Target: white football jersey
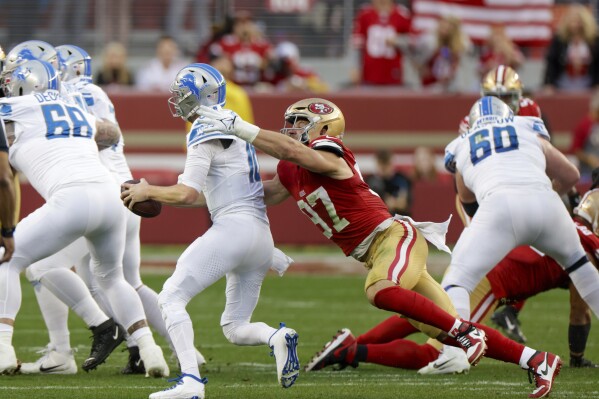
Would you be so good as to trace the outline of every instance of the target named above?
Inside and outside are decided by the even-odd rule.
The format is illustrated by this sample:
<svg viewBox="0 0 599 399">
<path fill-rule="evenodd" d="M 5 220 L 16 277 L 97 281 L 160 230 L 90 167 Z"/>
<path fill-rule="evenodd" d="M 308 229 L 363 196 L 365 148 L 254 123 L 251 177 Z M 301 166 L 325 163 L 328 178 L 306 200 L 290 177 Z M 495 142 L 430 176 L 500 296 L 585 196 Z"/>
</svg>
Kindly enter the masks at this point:
<svg viewBox="0 0 599 399">
<path fill-rule="evenodd" d="M 542 120 L 535 117 L 522 117 L 517 116 L 478 127 L 476 124 L 465 134 L 461 136 L 456 146 L 451 150 L 455 151 L 455 162 L 457 170 L 462 174 L 466 186 L 475 194 L 478 201 L 482 200 L 490 193 L 497 189 L 515 187 L 520 188 L 539 188 L 551 190 L 552 186 L 551 182 L 545 171 L 546 167 L 546 161 L 539 138 L 549 139 L 549 135 Z"/>
<path fill-rule="evenodd" d="M 98 86 L 92 83 L 91 79 L 82 77 L 69 81 L 77 90 L 82 96 L 90 113 L 102 120 L 106 120 L 113 123 L 118 124 L 115 113 L 114 107 L 110 99 L 104 90 Z M 124 154 L 124 141 L 122 135 L 119 142 L 110 147 L 100 151 L 100 159 L 113 175 L 119 184 L 132 179 L 132 175 Z"/>
<path fill-rule="evenodd" d="M 201 123 L 196 120 L 187 136 L 187 143 L 188 149 L 185 170 L 179 177 L 179 183 L 195 188 L 199 192 L 203 192 L 206 198 L 208 208 L 213 220 L 222 215 L 233 214 L 248 214 L 256 217 L 268 223 L 264 201 L 264 192 L 255 150 L 252 145 L 236 137 L 219 133 L 203 133 L 200 127 Z"/>
<path fill-rule="evenodd" d="M 96 118 L 75 105 L 68 105 L 56 90 L 49 90 L 45 92 L 18 97 L 0 99 L 0 117 L 6 122 L 13 122 L 15 139 L 9 150 L 9 159 L 12 165 L 26 176 L 37 191 L 47 200 L 55 190 L 68 185 L 89 182 L 106 182 L 112 181 L 107 169 L 100 163 L 97 146 L 94 138 L 96 131 Z"/>
</svg>

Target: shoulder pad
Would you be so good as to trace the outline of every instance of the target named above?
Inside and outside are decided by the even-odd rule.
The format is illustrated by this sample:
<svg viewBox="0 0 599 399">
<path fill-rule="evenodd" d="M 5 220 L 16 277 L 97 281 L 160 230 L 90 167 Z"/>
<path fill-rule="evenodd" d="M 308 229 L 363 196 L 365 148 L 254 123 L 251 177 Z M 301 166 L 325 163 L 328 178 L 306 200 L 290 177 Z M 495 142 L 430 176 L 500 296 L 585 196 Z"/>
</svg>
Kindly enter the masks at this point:
<svg viewBox="0 0 599 399">
<path fill-rule="evenodd" d="M 326 136 L 321 136 L 313 140 L 309 145 L 310 148 L 317 149 L 325 149 L 332 150 L 336 152 L 343 154 L 344 150 L 343 145 L 340 139 L 334 137 Z"/>
<path fill-rule="evenodd" d="M 231 140 L 236 138 L 235 136 L 226 134 L 219 132 L 212 132 L 206 133 L 202 130 L 203 124 L 197 119 L 192 126 L 190 131 L 187 136 L 187 146 L 189 147 L 192 145 L 215 139 L 227 139 Z"/>
</svg>

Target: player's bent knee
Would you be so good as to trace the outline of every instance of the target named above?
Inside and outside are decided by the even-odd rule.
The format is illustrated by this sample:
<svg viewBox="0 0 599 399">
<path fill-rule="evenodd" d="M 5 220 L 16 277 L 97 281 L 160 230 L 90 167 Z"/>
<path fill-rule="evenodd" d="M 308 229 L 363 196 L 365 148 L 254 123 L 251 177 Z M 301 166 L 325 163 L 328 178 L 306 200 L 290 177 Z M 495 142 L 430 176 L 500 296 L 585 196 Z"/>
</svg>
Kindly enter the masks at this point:
<svg viewBox="0 0 599 399">
<path fill-rule="evenodd" d="M 235 344 L 239 344 L 238 336 L 237 332 L 240 326 L 250 324 L 246 322 L 233 322 L 222 326 L 223 333 L 225 337 L 230 343 Z"/>
</svg>

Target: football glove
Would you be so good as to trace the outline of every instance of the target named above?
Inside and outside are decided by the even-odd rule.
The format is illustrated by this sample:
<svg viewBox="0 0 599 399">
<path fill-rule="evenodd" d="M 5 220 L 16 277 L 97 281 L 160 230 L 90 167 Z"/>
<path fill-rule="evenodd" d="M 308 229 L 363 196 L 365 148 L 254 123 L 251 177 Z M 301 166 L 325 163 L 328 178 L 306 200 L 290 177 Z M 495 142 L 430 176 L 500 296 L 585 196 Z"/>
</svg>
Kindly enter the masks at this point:
<svg viewBox="0 0 599 399">
<path fill-rule="evenodd" d="M 219 132 L 236 136 L 247 142 L 252 143 L 260 131 L 260 128 L 243 120 L 234 112 L 227 109 L 208 107 L 202 105 L 198 111 L 202 125 L 204 125 L 202 130 L 206 133 L 211 132 Z"/>
</svg>

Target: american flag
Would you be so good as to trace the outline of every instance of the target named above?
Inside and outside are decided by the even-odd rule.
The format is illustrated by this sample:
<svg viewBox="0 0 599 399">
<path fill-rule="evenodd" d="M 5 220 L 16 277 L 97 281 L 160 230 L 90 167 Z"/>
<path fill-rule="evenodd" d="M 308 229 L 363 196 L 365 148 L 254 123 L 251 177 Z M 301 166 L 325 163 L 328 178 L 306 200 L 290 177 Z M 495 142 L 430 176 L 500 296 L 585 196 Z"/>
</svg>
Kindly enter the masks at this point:
<svg viewBox="0 0 599 399">
<path fill-rule="evenodd" d="M 462 20 L 462 28 L 474 43 L 480 44 L 488 38 L 493 25 L 503 25 L 508 36 L 517 44 L 521 46 L 546 46 L 552 37 L 553 10 L 554 0 L 413 0 L 412 4 L 413 18 L 413 28 L 417 31 L 429 31 L 435 29 L 439 18 L 445 16 L 455 16 Z"/>
</svg>

